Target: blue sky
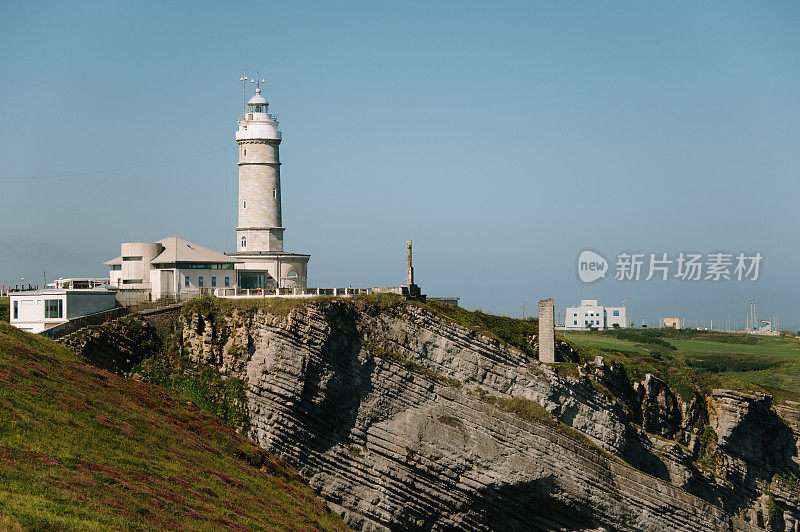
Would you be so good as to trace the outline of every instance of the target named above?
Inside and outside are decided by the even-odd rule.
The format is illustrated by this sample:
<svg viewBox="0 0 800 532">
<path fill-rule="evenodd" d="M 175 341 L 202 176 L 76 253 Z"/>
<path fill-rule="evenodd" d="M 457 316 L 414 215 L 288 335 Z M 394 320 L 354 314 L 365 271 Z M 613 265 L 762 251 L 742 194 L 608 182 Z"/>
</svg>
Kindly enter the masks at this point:
<svg viewBox="0 0 800 532">
<path fill-rule="evenodd" d="M 414 239 L 417 280 L 430 295 L 460 296 L 466 307 L 519 315 L 522 300 L 532 309 L 537 299 L 554 296 L 558 308 L 592 297 L 613 305 L 627 298 L 634 321 L 677 315 L 695 321 L 745 316 L 748 298 L 757 298 L 761 316 L 780 314 L 782 326 L 800 327 L 797 286 L 800 173 L 800 5 L 793 2 L 548 2 L 258 3 L 85 3 L 4 3 L 0 9 L 0 182 L 5 198 L 0 233 L 0 280 L 27 279 L 103 272 L 102 261 L 117 255 L 121 241 L 151 241 L 173 234 L 222 251 L 234 246 L 236 176 L 234 130 L 241 103 L 240 71 L 244 65 L 267 79 L 266 95 L 281 119 L 283 208 L 287 250 L 312 253 L 309 281 L 316 286 L 382 286 L 403 281 L 404 240 Z M 576 256 L 589 247 L 612 261 L 618 252 L 760 252 L 764 258 L 757 282 L 615 281 L 610 278 L 585 286 L 576 275 Z M 63 263 L 52 257 L 69 250 Z"/>
</svg>

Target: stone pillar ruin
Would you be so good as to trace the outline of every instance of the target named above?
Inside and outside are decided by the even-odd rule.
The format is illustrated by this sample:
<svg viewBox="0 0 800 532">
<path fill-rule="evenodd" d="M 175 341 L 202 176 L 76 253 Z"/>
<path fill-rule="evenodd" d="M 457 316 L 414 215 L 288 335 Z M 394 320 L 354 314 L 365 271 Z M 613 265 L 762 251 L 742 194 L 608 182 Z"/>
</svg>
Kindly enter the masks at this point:
<svg viewBox="0 0 800 532">
<path fill-rule="evenodd" d="M 406 280 L 406 285 L 410 286 L 414 284 L 414 276 L 412 262 L 412 241 L 408 240 L 406 243 L 406 260 L 407 262 L 406 267 L 407 271 Z"/>
<path fill-rule="evenodd" d="M 555 357 L 554 318 L 554 298 L 549 298 L 539 301 L 538 330 L 539 334 L 538 336 L 539 358 L 540 362 L 552 363 L 556 362 Z"/>
</svg>

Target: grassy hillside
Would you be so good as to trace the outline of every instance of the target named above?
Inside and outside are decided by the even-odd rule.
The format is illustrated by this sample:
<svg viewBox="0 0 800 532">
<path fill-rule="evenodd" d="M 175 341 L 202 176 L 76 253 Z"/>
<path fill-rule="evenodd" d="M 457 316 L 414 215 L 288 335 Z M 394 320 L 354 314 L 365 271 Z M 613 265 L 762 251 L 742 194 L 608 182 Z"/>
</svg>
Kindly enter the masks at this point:
<svg viewBox="0 0 800 532">
<path fill-rule="evenodd" d="M 771 393 L 779 400 L 800 400 L 800 341 L 792 337 L 771 337 L 709 331 L 676 330 L 668 329 L 631 329 L 599 332 L 560 332 L 559 334 L 572 343 L 585 348 L 600 350 L 628 360 L 633 365 L 649 364 L 661 367 L 669 365 L 672 373 L 692 372 L 691 379 L 709 386 L 722 386 Z"/>
<path fill-rule="evenodd" d="M 255 530 L 340 530 L 346 527 L 315 497 L 298 473 L 172 392 L 131 380 L 123 379 L 84 363 L 72 352 L 48 340 L 16 330 L 0 322 L 0 528 L 42 530 L 82 529 Z"/>
<path fill-rule="evenodd" d="M 0 297 L 0 322 L 8 322 L 10 318 L 9 297 Z"/>
</svg>

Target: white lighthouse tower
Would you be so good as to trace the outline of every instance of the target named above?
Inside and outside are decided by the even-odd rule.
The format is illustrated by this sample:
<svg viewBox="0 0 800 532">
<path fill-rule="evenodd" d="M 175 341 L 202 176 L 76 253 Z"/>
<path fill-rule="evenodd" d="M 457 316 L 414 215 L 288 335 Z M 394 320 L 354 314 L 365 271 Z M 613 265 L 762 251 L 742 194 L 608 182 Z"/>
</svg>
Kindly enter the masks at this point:
<svg viewBox="0 0 800 532">
<path fill-rule="evenodd" d="M 236 230 L 236 252 L 231 254 L 244 262 L 237 264 L 239 289 L 305 288 L 307 284 L 307 264 L 311 255 L 284 252 L 284 228 L 282 219 L 279 147 L 281 140 L 277 116 L 269 112 L 267 99 L 262 95 L 260 86 L 263 81 L 257 78 L 249 80 L 256 84 L 255 95 L 247 102 L 244 115 L 238 122 L 236 140 L 239 146 L 239 172 L 238 223 Z M 240 79 L 246 84 L 246 76 Z"/>
</svg>

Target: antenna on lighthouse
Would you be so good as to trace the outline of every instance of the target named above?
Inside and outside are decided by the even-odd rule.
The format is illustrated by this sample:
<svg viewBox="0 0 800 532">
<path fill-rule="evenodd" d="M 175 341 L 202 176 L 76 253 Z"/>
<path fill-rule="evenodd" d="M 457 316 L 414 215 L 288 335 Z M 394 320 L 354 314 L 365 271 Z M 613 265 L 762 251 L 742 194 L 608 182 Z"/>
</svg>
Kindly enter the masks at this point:
<svg viewBox="0 0 800 532">
<path fill-rule="evenodd" d="M 243 114 L 246 114 L 246 85 L 247 79 L 246 68 L 244 68 L 243 71 L 243 75 L 244 76 L 240 77 L 240 81 L 242 81 L 243 87 Z"/>
</svg>

